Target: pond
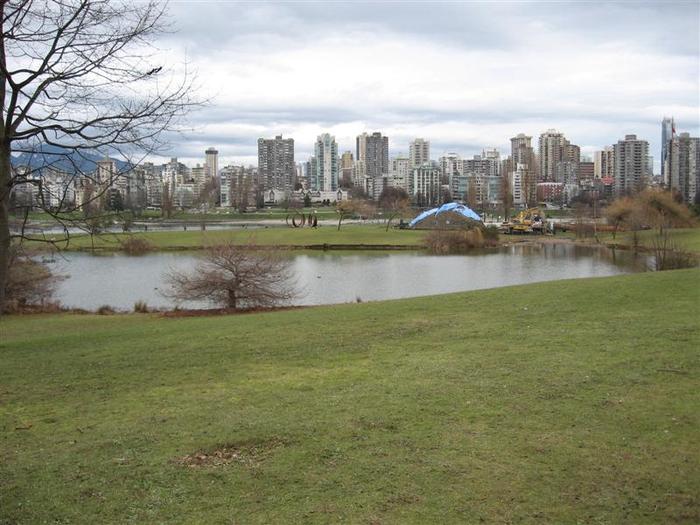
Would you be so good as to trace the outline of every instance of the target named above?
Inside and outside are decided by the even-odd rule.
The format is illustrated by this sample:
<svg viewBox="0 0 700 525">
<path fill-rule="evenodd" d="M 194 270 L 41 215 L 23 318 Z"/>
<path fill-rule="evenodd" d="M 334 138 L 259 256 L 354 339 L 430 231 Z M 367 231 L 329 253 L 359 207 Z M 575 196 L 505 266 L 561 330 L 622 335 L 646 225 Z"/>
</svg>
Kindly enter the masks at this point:
<svg viewBox="0 0 700 525">
<path fill-rule="evenodd" d="M 635 257 L 631 252 L 614 252 L 604 248 L 582 247 L 569 244 L 546 244 L 542 245 L 515 245 L 468 255 L 450 256 L 435 256 L 420 252 L 293 252 L 289 254 L 299 294 L 292 303 L 296 305 L 313 305 L 404 298 L 562 279 L 613 275 L 638 271 L 644 268 L 647 259 Z M 95 255 L 84 253 L 69 253 L 57 257 L 52 265 L 55 271 L 67 277 L 59 285 L 56 296 L 64 306 L 94 310 L 104 304 L 122 310 L 131 310 L 136 301 L 145 301 L 149 307 L 168 308 L 176 305 L 161 294 L 164 275 L 169 269 L 188 270 L 197 263 L 198 253 L 159 253 L 131 257 L 123 254 Z M 188 302 L 180 305 L 189 308 L 204 308 L 213 306 L 206 302 Z"/>
</svg>

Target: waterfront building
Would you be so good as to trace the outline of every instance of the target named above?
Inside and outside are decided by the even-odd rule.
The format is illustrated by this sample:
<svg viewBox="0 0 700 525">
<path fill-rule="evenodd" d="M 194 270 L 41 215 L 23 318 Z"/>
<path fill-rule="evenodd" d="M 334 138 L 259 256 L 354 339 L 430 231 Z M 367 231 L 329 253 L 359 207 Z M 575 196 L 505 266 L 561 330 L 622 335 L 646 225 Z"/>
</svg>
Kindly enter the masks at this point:
<svg viewBox="0 0 700 525">
<path fill-rule="evenodd" d="M 222 207 L 232 207 L 242 211 L 256 204 L 256 190 L 257 170 L 251 166 L 246 167 L 234 165 L 228 165 L 221 169 L 219 173 L 220 187 L 220 202 Z"/>
</svg>

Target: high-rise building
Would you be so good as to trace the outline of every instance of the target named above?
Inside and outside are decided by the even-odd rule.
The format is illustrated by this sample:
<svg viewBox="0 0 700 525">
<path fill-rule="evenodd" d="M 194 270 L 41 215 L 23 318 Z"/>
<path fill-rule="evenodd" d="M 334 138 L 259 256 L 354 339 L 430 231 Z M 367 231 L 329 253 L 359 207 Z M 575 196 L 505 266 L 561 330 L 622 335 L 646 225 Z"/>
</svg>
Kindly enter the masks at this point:
<svg viewBox="0 0 700 525">
<path fill-rule="evenodd" d="M 439 165 L 435 162 L 430 162 L 413 169 L 412 183 L 410 185 L 413 191 L 412 195 L 417 205 L 421 207 L 432 207 L 440 204 L 441 196 L 441 173 Z"/>
<path fill-rule="evenodd" d="M 364 133 L 357 137 L 357 160 L 364 163 L 364 168 L 366 173 L 367 185 L 367 190 L 371 197 L 378 198 L 385 185 L 389 172 L 389 148 L 388 137 L 384 136 L 379 132 L 376 132 L 371 135 Z"/>
<path fill-rule="evenodd" d="M 452 184 L 456 177 L 462 174 L 463 170 L 463 161 L 460 155 L 456 153 L 449 153 L 439 158 L 439 164 L 443 183 Z"/>
<path fill-rule="evenodd" d="M 339 165 L 338 160 L 338 148 L 334 137 L 327 133 L 325 133 L 317 137 L 314 150 L 316 167 L 315 174 L 315 178 L 312 182 L 312 189 L 319 191 L 336 191 L 338 188 Z"/>
<path fill-rule="evenodd" d="M 668 156 L 669 140 L 670 142 L 675 133 L 675 125 L 673 117 L 670 118 L 664 117 L 661 124 L 662 128 L 661 137 L 661 171 L 662 179 L 667 186 L 670 186 L 670 180 L 665 168 Z"/>
<path fill-rule="evenodd" d="M 213 147 L 209 147 L 205 152 L 205 175 L 209 180 L 217 178 L 218 174 L 218 151 Z"/>
<path fill-rule="evenodd" d="M 342 155 L 340 161 L 340 185 L 344 187 L 348 187 L 353 184 L 352 179 L 354 159 L 352 151 L 345 151 Z"/>
<path fill-rule="evenodd" d="M 686 203 L 692 203 L 700 187 L 700 138 L 691 136 L 685 132 L 674 136 L 668 141 L 668 146 L 665 172 L 668 176 L 670 189 L 678 192 Z"/>
<path fill-rule="evenodd" d="M 550 182 L 560 182 L 573 183 L 577 180 L 580 161 L 580 147 L 572 144 L 565 138 L 564 134 L 552 129 L 550 129 L 540 135 L 539 140 L 539 172 L 538 177 L 539 181 Z"/>
<path fill-rule="evenodd" d="M 103 159 L 97 162 L 96 176 L 95 177 L 97 184 L 102 185 L 111 185 L 116 181 L 119 174 L 117 165 L 115 161 L 108 157 L 104 157 Z"/>
<path fill-rule="evenodd" d="M 294 139 L 283 139 L 281 135 L 271 139 L 258 138 L 258 184 L 261 190 L 268 190 L 272 189 L 290 191 L 293 189 L 295 174 L 294 149 Z"/>
<path fill-rule="evenodd" d="M 164 184 L 168 184 L 171 191 L 173 191 L 176 186 L 183 184 L 190 178 L 190 169 L 184 164 L 180 162 L 174 157 L 167 163 L 162 166 L 162 178 Z"/>
<path fill-rule="evenodd" d="M 555 181 L 557 164 L 566 159 L 567 155 L 566 148 L 568 142 L 563 134 L 553 129 L 550 129 L 540 135 L 539 140 L 540 181 Z"/>
<path fill-rule="evenodd" d="M 595 169 L 594 162 L 588 160 L 580 162 L 579 168 L 579 172 L 578 176 L 579 180 L 593 180 L 595 176 Z"/>
<path fill-rule="evenodd" d="M 614 147 L 615 166 L 614 175 L 614 187 L 615 195 L 619 196 L 636 192 L 643 188 L 647 184 L 648 168 L 647 164 L 649 148 L 648 142 L 645 140 L 638 139 L 636 135 L 626 135 L 624 139 L 617 142 Z"/>
<path fill-rule="evenodd" d="M 531 168 L 534 163 L 534 152 L 531 143 L 532 137 L 521 133 L 510 139 L 511 143 L 511 159 L 513 167 L 518 165 L 516 164 L 523 164 Z"/>
<path fill-rule="evenodd" d="M 426 163 L 430 162 L 430 142 L 421 138 L 417 138 L 409 144 L 409 159 L 411 164 L 411 168 L 414 168 Z"/>
<path fill-rule="evenodd" d="M 192 181 L 195 184 L 201 189 L 211 178 L 209 178 L 208 169 L 208 165 L 202 166 L 196 163 L 196 166 L 191 169 L 190 173 Z"/>
<path fill-rule="evenodd" d="M 404 156 L 398 156 L 391 159 L 390 163 L 389 184 L 390 186 L 403 189 L 408 193 L 411 182 L 412 183 L 411 179 L 412 171 L 409 158 Z"/>
<path fill-rule="evenodd" d="M 612 179 L 614 176 L 614 146 L 607 146 L 601 151 L 594 152 L 594 177 L 597 179 Z"/>
</svg>

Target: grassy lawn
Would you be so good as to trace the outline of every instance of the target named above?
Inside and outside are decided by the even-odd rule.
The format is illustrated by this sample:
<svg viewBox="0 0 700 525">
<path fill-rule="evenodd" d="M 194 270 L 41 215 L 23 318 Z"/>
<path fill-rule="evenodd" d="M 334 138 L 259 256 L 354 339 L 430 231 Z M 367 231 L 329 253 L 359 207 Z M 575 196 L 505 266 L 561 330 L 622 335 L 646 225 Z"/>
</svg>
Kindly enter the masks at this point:
<svg viewBox="0 0 700 525">
<path fill-rule="evenodd" d="M 257 243 L 263 245 L 296 246 L 304 246 L 330 244 L 418 246 L 425 232 L 391 229 L 385 232 L 385 227 L 377 225 L 344 225 L 339 232 L 335 227 L 325 226 L 317 228 L 272 228 L 221 230 L 199 230 L 134 233 L 129 235 L 146 239 L 158 249 L 175 248 L 191 248 L 213 243 L 230 240 L 239 243 L 245 243 L 252 239 Z M 95 247 L 111 249 L 119 249 L 119 240 L 126 238 L 125 234 L 106 234 L 95 238 Z M 89 235 L 75 235 L 70 238 L 69 249 L 83 249 L 92 246 Z"/>
<path fill-rule="evenodd" d="M 11 317 L 0 320 L 0 523 L 524 523 L 697 523 L 700 519 L 700 332 L 700 270 L 687 270 L 549 283 L 399 301 L 313 308 L 237 316 L 166 319 L 151 315 L 68 315 Z"/>
</svg>

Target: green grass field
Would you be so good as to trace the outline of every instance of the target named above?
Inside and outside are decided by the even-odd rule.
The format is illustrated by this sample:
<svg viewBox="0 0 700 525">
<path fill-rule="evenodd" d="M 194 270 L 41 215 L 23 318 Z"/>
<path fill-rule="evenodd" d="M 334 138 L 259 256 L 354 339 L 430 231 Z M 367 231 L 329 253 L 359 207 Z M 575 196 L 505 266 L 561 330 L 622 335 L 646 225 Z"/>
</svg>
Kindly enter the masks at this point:
<svg viewBox="0 0 700 525">
<path fill-rule="evenodd" d="M 154 232 L 126 234 L 106 234 L 95 237 L 95 247 L 103 249 L 120 249 L 120 240 L 129 235 L 146 239 L 156 248 L 161 249 L 193 248 L 224 241 L 232 241 L 238 243 L 246 243 L 252 240 L 259 245 L 296 246 L 301 247 L 328 244 L 353 245 L 419 246 L 425 232 L 410 230 L 399 230 L 391 228 L 387 231 L 381 225 L 344 225 L 339 232 L 336 227 L 326 226 L 316 228 L 268 228 L 225 230 L 199 230 Z M 91 238 L 87 235 L 72 235 L 67 249 L 85 249 L 91 247 Z"/>
<path fill-rule="evenodd" d="M 548 283 L 407 300 L 302 309 L 247 315 L 172 319 L 149 315 L 17 315 L 0 320 L 0 523 L 615 523 L 698 523 L 700 519 L 700 330 L 700 270 L 686 270 Z"/>
</svg>

